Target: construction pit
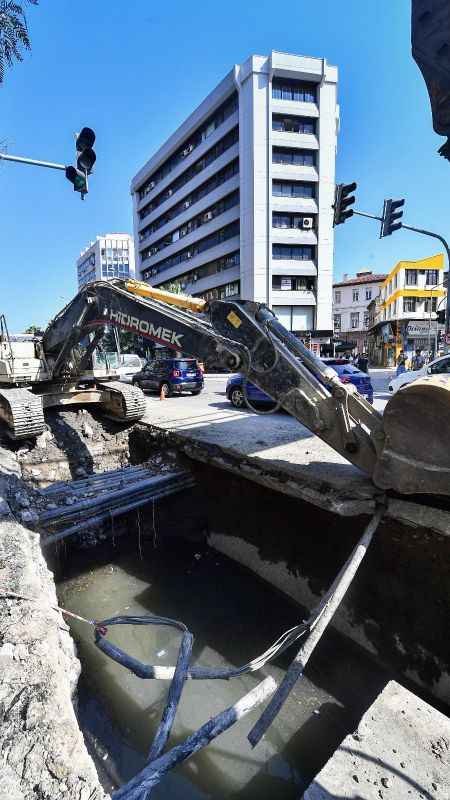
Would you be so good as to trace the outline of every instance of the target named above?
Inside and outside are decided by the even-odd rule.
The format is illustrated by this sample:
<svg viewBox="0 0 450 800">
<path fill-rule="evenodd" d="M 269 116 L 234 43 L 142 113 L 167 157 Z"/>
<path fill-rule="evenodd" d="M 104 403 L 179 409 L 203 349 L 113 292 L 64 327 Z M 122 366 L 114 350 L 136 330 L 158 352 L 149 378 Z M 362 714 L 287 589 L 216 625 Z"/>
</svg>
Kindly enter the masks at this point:
<svg viewBox="0 0 450 800">
<path fill-rule="evenodd" d="M 114 794 L 144 768 L 165 706 L 170 681 L 140 678 L 99 650 L 92 620 L 150 615 L 181 621 L 194 636 L 191 664 L 227 670 L 253 660 L 285 631 L 302 623 L 327 590 L 358 541 L 372 511 L 343 517 L 286 491 L 286 479 L 233 460 L 228 452 L 188 442 L 146 422 L 126 428 L 81 410 L 47 413 L 47 429 L 34 444 L 1 441 L 0 458 L 0 659 L 1 669 L 0 798 L 45 800 L 62 797 L 91 800 Z M 165 775 L 152 791 L 154 798 L 301 798 L 346 737 L 353 735 L 360 721 L 392 680 L 407 688 L 437 713 L 447 711 L 450 683 L 448 623 L 450 616 L 448 534 L 417 522 L 416 526 L 385 515 L 354 580 L 304 672 L 262 740 L 252 749 L 246 736 L 261 714 L 261 707 Z M 180 744 L 211 718 L 230 707 L 268 678 L 280 685 L 300 642 L 262 667 L 229 680 L 186 680 L 167 747 Z M 171 628 L 113 624 L 104 637 L 143 664 L 164 667 L 177 664 L 181 632 Z M 400 797 L 402 787 L 411 794 L 411 763 L 400 759 L 386 786 L 359 766 L 351 768 L 355 794 L 310 794 L 315 797 Z M 448 732 L 430 739 L 429 748 L 437 766 L 413 796 L 445 798 L 450 780 L 448 758 L 450 739 Z M 160 487 L 146 503 L 138 484 Z M 98 500 L 114 492 L 114 500 L 102 505 Z M 64 616 L 57 608 L 67 609 L 82 619 Z"/>
</svg>

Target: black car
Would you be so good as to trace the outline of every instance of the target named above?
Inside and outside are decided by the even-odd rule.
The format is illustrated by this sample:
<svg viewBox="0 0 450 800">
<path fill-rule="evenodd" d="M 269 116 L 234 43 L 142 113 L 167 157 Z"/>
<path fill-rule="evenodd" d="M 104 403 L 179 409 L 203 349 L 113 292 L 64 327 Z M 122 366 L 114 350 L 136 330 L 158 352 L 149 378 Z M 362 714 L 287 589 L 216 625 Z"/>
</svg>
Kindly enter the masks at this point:
<svg viewBox="0 0 450 800">
<path fill-rule="evenodd" d="M 163 392 L 166 397 L 187 391 L 197 396 L 202 390 L 204 385 L 203 374 L 199 367 L 198 363 L 195 359 L 181 358 L 166 358 L 149 361 L 142 370 L 133 376 L 132 382 L 143 390 L 153 390 L 159 393 Z"/>
</svg>

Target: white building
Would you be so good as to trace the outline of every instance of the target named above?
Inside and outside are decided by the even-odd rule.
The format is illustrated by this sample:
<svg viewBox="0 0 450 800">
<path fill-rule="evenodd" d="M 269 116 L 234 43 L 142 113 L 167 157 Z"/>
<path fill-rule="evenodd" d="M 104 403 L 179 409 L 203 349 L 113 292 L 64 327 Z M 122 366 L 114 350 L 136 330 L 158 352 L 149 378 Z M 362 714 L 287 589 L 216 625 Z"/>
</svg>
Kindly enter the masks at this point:
<svg viewBox="0 0 450 800">
<path fill-rule="evenodd" d="M 133 238 L 129 234 L 117 233 L 109 233 L 96 237 L 95 241 L 90 243 L 88 247 L 81 252 L 76 264 L 78 286 L 79 290 L 86 284 L 95 280 L 107 280 L 113 278 L 135 278 L 135 259 Z"/>
<path fill-rule="evenodd" d="M 338 126 L 337 67 L 328 65 L 325 59 L 297 56 L 274 51 L 268 56 L 251 55 L 242 65 L 236 65 L 140 170 L 131 183 L 134 208 L 134 233 L 137 250 L 137 272 L 141 278 L 158 287 L 177 281 L 187 293 L 208 298 L 238 297 L 268 303 L 286 327 L 295 331 L 313 330 L 332 333 L 333 208 L 336 146 Z"/>
<path fill-rule="evenodd" d="M 361 352 L 367 349 L 368 341 L 369 319 L 368 304 L 377 298 L 386 275 L 382 274 L 375 274 L 370 271 L 361 271 L 351 278 L 345 273 L 342 281 L 333 284 L 333 325 L 335 336 L 343 341 L 351 343 Z"/>
</svg>

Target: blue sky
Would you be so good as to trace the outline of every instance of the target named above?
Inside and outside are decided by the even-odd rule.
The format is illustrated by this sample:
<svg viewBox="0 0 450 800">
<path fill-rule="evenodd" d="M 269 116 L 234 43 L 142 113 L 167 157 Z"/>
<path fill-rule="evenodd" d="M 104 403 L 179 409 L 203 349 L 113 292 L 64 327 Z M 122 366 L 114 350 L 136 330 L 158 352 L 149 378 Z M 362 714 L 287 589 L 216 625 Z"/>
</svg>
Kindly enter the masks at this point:
<svg viewBox="0 0 450 800">
<path fill-rule="evenodd" d="M 33 52 L 7 73 L 4 87 L 0 89 L 0 139 L 7 139 L 9 153 L 70 163 L 73 157 L 73 132 L 88 124 L 96 130 L 97 166 L 84 204 L 60 172 L 0 163 L 0 224 L 2 232 L 0 263 L 0 312 L 6 312 L 12 330 L 46 322 L 76 291 L 74 263 L 81 249 L 100 232 L 132 230 L 130 179 L 156 148 L 233 66 L 253 53 L 265 54 L 274 49 L 326 58 L 338 66 L 341 121 L 337 163 L 338 182 L 358 181 L 357 208 L 374 213 L 381 212 L 383 197 L 406 197 L 404 221 L 448 234 L 450 164 L 435 153 L 443 140 L 433 133 L 428 96 L 421 76 L 410 54 L 410 0 L 348 0 L 343 4 L 332 0 L 301 0 L 281 6 L 271 0 L 229 0 L 226 4 L 198 1 L 190 5 L 176 0 L 157 5 L 144 0 L 76 0 L 41 0 L 40 6 L 27 8 Z M 404 231 L 380 241 L 378 223 L 354 218 L 335 231 L 335 277 L 363 269 L 386 271 L 398 260 L 419 258 L 439 251 L 432 240 Z"/>
</svg>

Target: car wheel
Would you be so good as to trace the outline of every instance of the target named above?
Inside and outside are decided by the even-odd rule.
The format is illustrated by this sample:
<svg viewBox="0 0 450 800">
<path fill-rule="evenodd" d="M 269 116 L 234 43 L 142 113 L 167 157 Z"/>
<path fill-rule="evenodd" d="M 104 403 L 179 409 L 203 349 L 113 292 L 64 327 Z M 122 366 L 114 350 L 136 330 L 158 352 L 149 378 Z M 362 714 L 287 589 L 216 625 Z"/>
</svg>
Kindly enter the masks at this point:
<svg viewBox="0 0 450 800">
<path fill-rule="evenodd" d="M 193 390 L 191 393 L 193 396 L 198 395 L 200 394 L 202 390 L 200 389 L 196 389 L 198 390 Z"/>
<path fill-rule="evenodd" d="M 243 391 L 241 387 L 234 387 L 230 393 L 229 398 L 231 402 L 234 407 L 240 409 L 245 407 L 246 405 L 245 399 Z"/>
<path fill-rule="evenodd" d="M 162 390 L 164 397 L 168 398 L 171 394 L 171 389 L 170 385 L 166 382 L 163 382 L 160 387 L 160 393 Z"/>
</svg>

